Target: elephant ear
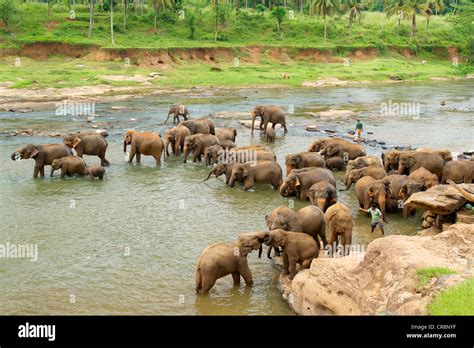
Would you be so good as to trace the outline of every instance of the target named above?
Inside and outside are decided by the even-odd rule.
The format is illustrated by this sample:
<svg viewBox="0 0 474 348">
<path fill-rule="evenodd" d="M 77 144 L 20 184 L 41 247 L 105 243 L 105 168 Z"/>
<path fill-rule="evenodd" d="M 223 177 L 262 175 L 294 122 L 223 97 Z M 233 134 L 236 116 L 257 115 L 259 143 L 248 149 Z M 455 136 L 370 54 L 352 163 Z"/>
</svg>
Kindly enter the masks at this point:
<svg viewBox="0 0 474 348">
<path fill-rule="evenodd" d="M 414 165 L 416 161 L 414 157 L 411 156 L 407 158 L 407 165 L 410 166 L 410 167 Z"/>
<path fill-rule="evenodd" d="M 374 193 L 373 188 L 370 188 L 368 192 L 368 196 L 372 198 L 372 196 L 373 198 L 375 194 Z"/>
<path fill-rule="evenodd" d="M 295 183 L 295 187 L 297 187 L 301 186 L 301 184 L 299 180 L 298 176 L 296 176 Z"/>
<path fill-rule="evenodd" d="M 78 137 L 74 137 L 73 142 L 72 141 L 73 148 L 76 148 L 82 140 Z"/>
<path fill-rule="evenodd" d="M 261 106 L 260 105 L 259 110 L 260 115 L 263 115 L 266 111 L 266 110 L 265 106 Z"/>
<path fill-rule="evenodd" d="M 249 174 L 249 172 L 247 168 L 242 168 L 242 177 L 244 178 L 248 176 Z"/>
<path fill-rule="evenodd" d="M 33 145 L 32 151 L 30 157 L 32 158 L 36 157 L 39 153 L 39 151 L 38 147 L 34 146 Z"/>
</svg>

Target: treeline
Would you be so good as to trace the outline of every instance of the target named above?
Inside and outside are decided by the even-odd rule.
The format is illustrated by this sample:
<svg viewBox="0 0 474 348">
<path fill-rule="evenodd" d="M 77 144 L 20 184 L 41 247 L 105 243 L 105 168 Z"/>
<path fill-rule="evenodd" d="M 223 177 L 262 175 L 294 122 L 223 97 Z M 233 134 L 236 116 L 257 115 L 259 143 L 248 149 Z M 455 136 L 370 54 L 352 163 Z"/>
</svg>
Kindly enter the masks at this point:
<svg viewBox="0 0 474 348">
<path fill-rule="evenodd" d="M 7 31 L 12 22 L 21 27 L 23 16 L 28 16 L 28 5 L 33 4 L 39 4 L 45 8 L 44 16 L 50 16 L 55 11 L 63 12 L 70 11 L 71 20 L 75 16 L 75 12 L 87 12 L 89 17 L 89 25 L 88 36 L 93 35 L 94 19 L 98 16 L 108 15 L 110 22 L 110 40 L 115 46 L 114 31 L 118 24 L 123 32 L 127 32 L 127 20 L 132 17 L 146 16 L 151 19 L 151 24 L 156 31 L 159 19 L 184 23 L 189 28 L 189 38 L 193 39 L 203 11 L 213 16 L 214 41 L 220 40 L 219 31 L 224 27 L 231 17 L 236 20 L 251 13 L 256 16 L 268 17 L 273 18 L 276 29 L 279 33 L 286 22 L 296 16 L 317 16 L 323 19 L 324 25 L 324 30 L 322 34 L 326 43 L 328 32 L 329 20 L 335 17 L 347 16 L 348 35 L 352 37 L 353 24 L 362 22 L 364 11 L 376 11 L 381 13 L 380 20 L 380 29 L 383 33 L 385 18 L 395 18 L 397 22 L 397 32 L 400 36 L 400 26 L 403 21 L 409 21 L 411 29 L 409 35 L 411 39 L 417 36 L 420 17 L 424 19 L 427 34 L 429 31 L 430 21 L 433 16 L 449 15 L 456 29 L 472 36 L 474 12 L 473 0 L 121 0 L 43 0 L 37 1 L 31 0 L 27 2 L 23 0 L 0 0 L 0 18 Z M 114 22 L 114 16 L 119 11 L 121 15 L 121 23 Z"/>
</svg>

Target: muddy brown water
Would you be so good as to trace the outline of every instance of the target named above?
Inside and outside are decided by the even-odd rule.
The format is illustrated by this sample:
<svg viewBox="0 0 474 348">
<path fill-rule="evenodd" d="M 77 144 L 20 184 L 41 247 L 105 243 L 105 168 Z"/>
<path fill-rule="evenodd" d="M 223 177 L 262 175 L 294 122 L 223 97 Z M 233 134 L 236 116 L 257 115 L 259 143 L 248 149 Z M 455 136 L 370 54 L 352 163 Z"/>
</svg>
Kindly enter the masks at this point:
<svg viewBox="0 0 474 348">
<path fill-rule="evenodd" d="M 0 314 L 233 314 L 258 315 L 293 314 L 275 286 L 279 271 L 266 258 L 258 259 L 255 252 L 248 256 L 255 283 L 254 287 L 233 288 L 231 277 L 221 278 L 208 296 L 195 296 L 194 291 L 194 267 L 201 252 L 209 243 L 233 241 L 239 233 L 265 228 L 264 215 L 277 206 L 289 203 L 269 186 L 260 185 L 250 192 L 227 187 L 221 178 L 201 183 L 210 170 L 201 164 L 184 164 L 173 158 L 157 169 L 152 158 L 142 157 L 142 165 L 125 163 L 122 147 L 122 133 L 129 128 L 164 132 L 163 122 L 167 107 L 176 97 L 164 95 L 157 97 L 141 97 L 125 102 L 96 105 L 96 124 L 110 133 L 107 157 L 112 164 L 103 182 L 74 178 L 32 179 L 33 160 L 11 161 L 10 154 L 23 143 L 58 143 L 58 138 L 0 136 L 0 155 L 3 160 L 0 169 L 0 214 L 1 218 L 0 243 L 38 244 L 38 260 L 0 257 Z M 188 105 L 194 117 L 220 111 L 246 111 L 256 104 L 273 103 L 288 109 L 293 105 L 296 113 L 288 115 L 290 132 L 284 136 L 280 130 L 273 148 L 282 167 L 285 154 L 305 150 L 314 139 L 325 135 L 304 131 L 304 125 L 317 124 L 319 128 L 341 131 L 354 128 L 354 118 L 335 121 L 321 121 L 301 112 L 331 108 L 359 110 L 369 138 L 393 144 L 447 148 L 457 152 L 473 149 L 474 82 L 469 81 L 415 83 L 317 89 L 252 89 L 237 91 L 218 90 L 179 97 L 179 101 Z M 59 116 L 51 110 L 21 114 L 0 113 L 0 132 L 32 128 L 48 133 L 87 129 L 91 124 L 80 117 Z M 340 193 L 340 200 L 351 207 L 355 217 L 354 242 L 363 246 L 380 237 L 380 232 L 370 234 L 369 217 L 358 213 L 356 196 L 352 190 Z M 420 228 L 420 213 L 405 220 L 397 213 L 390 213 L 386 233 L 412 235 Z M 381 103 L 395 102 L 420 102 L 420 116 L 380 116 Z M 216 126 L 235 126 L 238 130 L 237 144 L 260 143 L 258 133 L 254 137 L 234 119 L 215 119 Z M 382 148 L 366 146 L 368 154 L 380 154 Z M 88 164 L 98 164 L 98 158 L 86 156 Z M 112 105 L 126 106 L 125 110 L 111 110 Z M 439 103 L 445 99 L 447 106 L 441 110 Z M 300 208 L 309 203 L 296 202 L 295 207 Z M 340 189 L 342 173 L 336 173 Z"/>
</svg>

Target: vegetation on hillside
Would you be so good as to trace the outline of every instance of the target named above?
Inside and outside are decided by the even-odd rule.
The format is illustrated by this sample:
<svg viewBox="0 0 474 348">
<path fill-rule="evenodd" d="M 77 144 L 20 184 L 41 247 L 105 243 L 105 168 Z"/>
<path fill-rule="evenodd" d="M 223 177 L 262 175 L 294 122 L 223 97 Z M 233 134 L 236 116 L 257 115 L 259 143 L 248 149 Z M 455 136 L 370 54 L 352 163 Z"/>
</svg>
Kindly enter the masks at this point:
<svg viewBox="0 0 474 348">
<path fill-rule="evenodd" d="M 62 0 L 26 3 L 22 0 L 0 0 L 0 47 L 16 46 L 32 42 L 63 42 L 75 44 L 92 44 L 109 47 L 194 47 L 219 46 L 264 45 L 316 47 L 348 46 L 353 47 L 371 46 L 384 47 L 393 45 L 419 48 L 440 46 L 461 48 L 467 56 L 472 44 L 472 1 L 456 0 L 459 5 L 450 0 L 302 0 L 292 2 L 234 0 L 230 1 L 216 0 L 126 0 L 122 1 L 98 0 Z M 70 10 L 74 11 L 74 19 L 70 19 Z M 455 25 L 464 30 L 452 30 Z"/>
</svg>

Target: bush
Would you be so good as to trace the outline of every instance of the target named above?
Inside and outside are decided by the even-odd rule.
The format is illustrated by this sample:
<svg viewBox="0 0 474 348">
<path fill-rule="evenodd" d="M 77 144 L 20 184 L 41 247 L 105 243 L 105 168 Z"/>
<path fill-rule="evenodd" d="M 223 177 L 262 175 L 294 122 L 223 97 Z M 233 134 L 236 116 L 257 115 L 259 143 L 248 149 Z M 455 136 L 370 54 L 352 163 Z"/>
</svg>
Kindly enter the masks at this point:
<svg viewBox="0 0 474 348">
<path fill-rule="evenodd" d="M 0 18 L 3 22 L 6 28 L 8 28 L 8 25 L 12 23 L 15 19 L 15 18 L 19 11 L 16 4 L 15 4 L 13 0 L 0 0 Z"/>
</svg>

